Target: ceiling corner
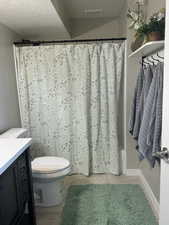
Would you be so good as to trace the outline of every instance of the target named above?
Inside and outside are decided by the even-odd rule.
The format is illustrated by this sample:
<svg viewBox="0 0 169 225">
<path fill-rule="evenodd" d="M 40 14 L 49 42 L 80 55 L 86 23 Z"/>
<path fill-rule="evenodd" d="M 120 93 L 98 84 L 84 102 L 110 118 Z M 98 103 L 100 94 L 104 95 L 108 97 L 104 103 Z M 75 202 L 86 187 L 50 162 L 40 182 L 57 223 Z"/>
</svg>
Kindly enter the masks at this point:
<svg viewBox="0 0 169 225">
<path fill-rule="evenodd" d="M 62 1 L 56 0 L 51 0 L 51 2 L 53 5 L 58 15 L 59 15 L 60 19 L 62 22 L 67 32 L 69 37 L 71 38 L 71 24 L 66 12 L 66 10 L 64 6 L 61 2 Z"/>
</svg>

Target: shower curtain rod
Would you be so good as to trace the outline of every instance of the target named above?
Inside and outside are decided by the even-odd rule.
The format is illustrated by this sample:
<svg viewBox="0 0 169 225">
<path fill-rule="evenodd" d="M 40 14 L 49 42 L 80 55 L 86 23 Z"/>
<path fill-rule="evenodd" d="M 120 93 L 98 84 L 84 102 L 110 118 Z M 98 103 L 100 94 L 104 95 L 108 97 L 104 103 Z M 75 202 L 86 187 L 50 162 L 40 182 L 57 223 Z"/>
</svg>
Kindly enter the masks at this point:
<svg viewBox="0 0 169 225">
<path fill-rule="evenodd" d="M 19 45 L 23 46 L 21 45 L 25 46 L 29 45 L 38 46 L 42 44 L 55 44 L 70 43 L 74 43 L 87 42 L 108 41 L 118 41 L 125 40 L 127 39 L 123 37 L 121 38 L 113 38 L 97 39 L 89 39 L 73 40 L 60 40 L 56 41 L 58 40 L 54 41 L 35 41 L 27 40 L 23 40 L 20 42 L 14 42 L 14 45 Z"/>
</svg>

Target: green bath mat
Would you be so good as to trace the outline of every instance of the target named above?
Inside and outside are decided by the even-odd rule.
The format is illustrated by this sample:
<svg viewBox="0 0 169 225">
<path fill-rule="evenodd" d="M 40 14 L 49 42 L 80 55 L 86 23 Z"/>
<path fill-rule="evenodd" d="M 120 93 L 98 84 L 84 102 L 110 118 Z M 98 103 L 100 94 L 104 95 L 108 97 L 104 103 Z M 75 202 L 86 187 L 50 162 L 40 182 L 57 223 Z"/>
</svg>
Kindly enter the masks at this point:
<svg viewBox="0 0 169 225">
<path fill-rule="evenodd" d="M 65 206 L 63 210 L 62 225 L 157 225 L 156 219 L 143 192 L 139 186 L 140 185 L 120 184 L 112 184 L 99 185 L 92 184 L 90 185 L 75 185 L 70 187 L 68 193 L 66 200 Z"/>
</svg>

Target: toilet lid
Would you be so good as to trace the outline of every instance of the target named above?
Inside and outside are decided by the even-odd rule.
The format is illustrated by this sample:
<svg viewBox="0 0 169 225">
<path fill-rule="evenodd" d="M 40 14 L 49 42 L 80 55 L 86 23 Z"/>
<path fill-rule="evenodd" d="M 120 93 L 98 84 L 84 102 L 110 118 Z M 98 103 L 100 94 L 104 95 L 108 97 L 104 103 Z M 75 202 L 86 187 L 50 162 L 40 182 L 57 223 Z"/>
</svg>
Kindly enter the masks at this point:
<svg viewBox="0 0 169 225">
<path fill-rule="evenodd" d="M 35 158 L 32 162 L 32 168 L 33 172 L 42 173 L 54 173 L 65 169 L 69 167 L 70 165 L 69 161 L 63 158 L 57 157 L 38 157 L 40 158 Z"/>
</svg>

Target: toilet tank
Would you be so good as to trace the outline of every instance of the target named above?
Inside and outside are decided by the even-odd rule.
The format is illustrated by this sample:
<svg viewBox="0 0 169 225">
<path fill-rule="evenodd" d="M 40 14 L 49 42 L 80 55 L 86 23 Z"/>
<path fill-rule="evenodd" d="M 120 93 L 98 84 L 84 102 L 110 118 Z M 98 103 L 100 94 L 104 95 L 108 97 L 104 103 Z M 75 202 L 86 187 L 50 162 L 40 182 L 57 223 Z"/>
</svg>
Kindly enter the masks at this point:
<svg viewBox="0 0 169 225">
<path fill-rule="evenodd" d="M 28 133 L 26 129 L 22 128 L 12 128 L 10 129 L 5 132 L 1 134 L 0 133 L 0 138 L 26 138 L 28 135 Z"/>
</svg>

